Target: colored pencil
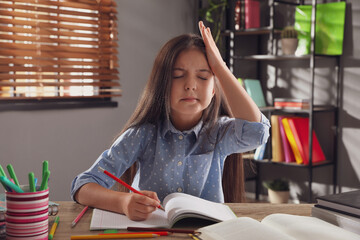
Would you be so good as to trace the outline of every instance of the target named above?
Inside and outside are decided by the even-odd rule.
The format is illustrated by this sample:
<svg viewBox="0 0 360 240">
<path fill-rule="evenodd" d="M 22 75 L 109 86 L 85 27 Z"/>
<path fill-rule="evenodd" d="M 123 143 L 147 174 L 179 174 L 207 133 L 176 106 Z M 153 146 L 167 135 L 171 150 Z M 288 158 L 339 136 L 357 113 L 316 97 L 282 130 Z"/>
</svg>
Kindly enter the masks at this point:
<svg viewBox="0 0 360 240">
<path fill-rule="evenodd" d="M 145 196 L 145 195 L 140 192 L 132 187 L 126 183 L 109 172 L 103 168 L 99 166 L 98 169 L 103 172 L 110 177 L 121 184 L 128 189 L 135 193 Z M 164 208 L 159 204 L 158 208 L 162 210 L 164 210 Z"/>
<path fill-rule="evenodd" d="M 20 187 L 20 185 L 15 173 L 13 166 L 10 164 L 8 164 L 7 167 L 10 177 L 11 178 L 12 178 L 17 186 Z"/>
<path fill-rule="evenodd" d="M 152 238 L 160 236 L 156 234 L 129 234 L 125 233 L 120 235 L 119 234 L 109 235 L 79 235 L 71 236 L 71 239 L 117 239 L 142 238 Z"/>
<path fill-rule="evenodd" d="M 42 191 L 47 189 L 48 187 L 48 180 L 50 175 L 50 171 L 48 170 L 47 169 L 42 177 L 42 180 L 41 185 L 39 191 Z"/>
<path fill-rule="evenodd" d="M 195 230 L 187 229 L 176 229 L 160 228 L 156 228 L 138 227 L 127 227 L 127 230 L 130 231 L 163 231 L 175 233 L 182 233 L 195 234 L 196 232 Z"/>
<path fill-rule="evenodd" d="M 75 226 L 84 214 L 88 208 L 88 206 L 85 206 L 81 212 L 79 214 L 73 221 L 71 225 L 72 228 Z"/>
<path fill-rule="evenodd" d="M 194 240 L 201 240 L 201 238 L 193 234 L 188 234 L 189 236 L 190 237 Z"/>
<path fill-rule="evenodd" d="M 53 239 L 57 226 L 59 222 L 59 216 L 56 216 L 55 220 L 50 231 L 48 239 Z"/>
<path fill-rule="evenodd" d="M 35 181 L 34 173 L 32 172 L 31 171 L 28 175 L 29 183 L 29 191 L 32 192 L 36 192 L 36 188 Z"/>
<path fill-rule="evenodd" d="M 165 231 L 157 231 L 155 232 L 126 232 L 126 234 L 155 234 L 161 236 L 167 236 L 172 234 L 172 233 Z M 97 234 L 100 235 L 121 235 L 125 233 L 100 233 L 102 234 Z"/>
<path fill-rule="evenodd" d="M 0 180 L 1 182 L 12 190 L 13 190 L 18 193 L 24 193 L 24 191 L 19 187 L 15 184 L 11 182 L 8 178 L 4 176 L 0 176 Z"/>
</svg>

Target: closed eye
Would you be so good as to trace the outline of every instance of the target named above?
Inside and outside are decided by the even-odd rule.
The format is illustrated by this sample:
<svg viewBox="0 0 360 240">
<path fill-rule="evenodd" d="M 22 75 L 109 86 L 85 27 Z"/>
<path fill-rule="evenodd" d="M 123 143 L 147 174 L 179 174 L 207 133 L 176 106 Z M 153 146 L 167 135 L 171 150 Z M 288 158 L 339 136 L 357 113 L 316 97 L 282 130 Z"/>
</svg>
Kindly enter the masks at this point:
<svg viewBox="0 0 360 240">
<path fill-rule="evenodd" d="M 183 75 L 179 75 L 177 76 L 173 76 L 173 79 L 178 79 L 183 77 Z"/>
</svg>

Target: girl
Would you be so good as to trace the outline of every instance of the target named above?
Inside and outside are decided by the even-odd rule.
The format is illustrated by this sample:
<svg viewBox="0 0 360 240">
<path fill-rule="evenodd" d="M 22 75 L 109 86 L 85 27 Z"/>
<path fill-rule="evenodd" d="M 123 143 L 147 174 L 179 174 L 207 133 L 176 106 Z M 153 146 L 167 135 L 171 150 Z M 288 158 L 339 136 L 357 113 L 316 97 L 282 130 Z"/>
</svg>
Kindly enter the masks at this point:
<svg viewBox="0 0 360 240">
<path fill-rule="evenodd" d="M 165 196 L 173 192 L 182 192 L 217 202 L 224 202 L 222 182 L 227 178 L 228 183 L 234 182 L 229 192 L 235 193 L 235 199 L 229 199 L 239 201 L 243 195 L 243 169 L 241 156 L 232 154 L 248 151 L 266 142 L 269 135 L 269 122 L 261 113 L 258 108 L 227 67 L 223 61 L 209 29 L 200 21 L 199 26 L 202 37 L 189 34 L 174 38 L 164 45 L 156 58 L 151 75 L 135 111 L 120 135 L 109 149 L 102 154 L 90 169 L 79 175 L 73 180 L 71 192 L 72 198 L 82 204 L 125 214 L 132 220 L 142 220 L 147 218 L 156 208 Z M 140 189 L 144 195 L 110 190 L 115 181 L 98 170 L 98 165 L 117 176 L 135 176 L 132 183 L 133 188 Z M 226 164 L 232 164 L 227 168 L 233 172 L 229 174 L 223 171 L 226 157 L 231 154 L 231 159 L 226 160 Z M 126 178 L 129 183 L 133 179 Z M 137 168 L 132 164 L 137 163 Z M 128 169 L 132 170 L 124 173 Z"/>
</svg>

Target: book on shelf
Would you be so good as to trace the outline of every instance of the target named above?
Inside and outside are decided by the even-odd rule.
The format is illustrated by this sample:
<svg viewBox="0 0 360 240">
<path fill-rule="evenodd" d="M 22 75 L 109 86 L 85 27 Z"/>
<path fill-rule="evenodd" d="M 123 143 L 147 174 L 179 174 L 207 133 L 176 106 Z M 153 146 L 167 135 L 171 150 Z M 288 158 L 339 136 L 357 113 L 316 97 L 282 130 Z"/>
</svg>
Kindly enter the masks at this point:
<svg viewBox="0 0 360 240">
<path fill-rule="evenodd" d="M 271 119 L 270 117 L 271 123 L 271 133 L 272 153 L 272 161 L 277 162 L 284 162 L 284 151 L 282 142 L 281 138 L 279 122 L 279 116 L 277 115 L 271 115 Z"/>
<path fill-rule="evenodd" d="M 355 233 L 360 235 L 360 217 L 356 217 L 338 212 L 324 208 L 318 205 L 316 205 L 312 207 L 311 212 L 311 216 L 318 218 L 347 230 Z"/>
<path fill-rule="evenodd" d="M 248 217 L 241 217 L 197 229 L 200 233 L 199 237 L 203 240 L 231 240 L 235 239 L 254 240 L 260 239 L 273 240 L 301 240 L 316 239 L 337 240 L 341 239 L 354 240 L 360 240 L 360 235 L 356 234 L 317 218 L 309 216 L 301 216 L 277 213 L 266 216 L 261 222 Z"/>
<path fill-rule="evenodd" d="M 263 144 L 256 148 L 256 149 L 254 153 L 254 160 L 263 160 L 264 158 L 266 147 L 266 143 Z"/>
<path fill-rule="evenodd" d="M 329 209 L 333 211 L 337 211 L 341 213 L 353 216 L 360 218 L 360 190 L 354 190 L 356 191 L 342 192 L 344 193 L 333 194 L 322 196 L 320 196 L 316 198 L 318 207 L 321 207 Z"/>
<path fill-rule="evenodd" d="M 297 147 L 305 165 L 309 164 L 309 118 L 295 117 L 291 118 L 288 118 L 289 125 L 294 137 L 296 144 Z M 312 134 L 312 161 L 313 163 L 323 161 L 326 159 L 315 132 L 313 129 Z"/>
<path fill-rule="evenodd" d="M 274 107 L 277 109 L 308 109 L 309 107 L 309 99 L 290 98 L 275 98 L 274 101 Z"/>
<path fill-rule="evenodd" d="M 256 79 L 244 79 L 243 82 L 246 90 L 249 95 L 253 100 L 259 108 L 262 107 L 266 107 L 265 97 L 264 96 L 260 80 Z"/>
<path fill-rule="evenodd" d="M 186 219 L 192 219 L 205 220 L 212 223 L 224 221 L 236 218 L 236 216 L 230 208 L 226 205 L 209 201 L 190 195 L 182 193 L 172 193 L 165 197 L 163 204 L 165 211 L 158 209 L 153 212 L 148 219 L 141 221 L 132 221 L 125 215 L 98 209 L 94 209 L 89 230 L 112 229 L 125 229 L 128 227 L 164 227 L 168 228 L 173 226 L 181 220 Z"/>
<path fill-rule="evenodd" d="M 243 0 L 237 0 L 235 4 L 234 14 L 235 30 L 239 30 L 244 29 L 245 25 L 245 11 L 244 4 L 245 4 Z"/>
<path fill-rule="evenodd" d="M 284 116 L 279 116 L 278 119 L 279 123 L 279 127 L 282 144 L 284 153 L 284 159 L 286 163 L 296 162 L 295 161 L 295 159 L 294 154 L 289 143 L 288 139 L 287 139 L 283 124 L 282 123 L 282 118 L 283 120 Z"/>
<path fill-rule="evenodd" d="M 302 157 L 300 153 L 296 143 L 295 138 L 292 131 L 291 130 L 288 119 L 287 117 L 286 117 L 282 119 L 282 123 L 284 128 L 285 134 L 288 140 L 290 146 L 294 155 L 294 156 L 296 163 L 301 164 L 304 162 Z"/>
<path fill-rule="evenodd" d="M 5 220 L 6 205 L 5 201 L 6 197 L 5 193 L 0 193 L 0 221 Z M 59 208 L 59 204 L 51 201 L 49 201 L 49 207 L 48 212 L 49 216 L 53 216 L 58 214 Z"/>
<path fill-rule="evenodd" d="M 260 2 L 257 0 L 245 0 L 245 27 L 246 29 L 255 28 L 259 28 L 260 26 Z"/>
</svg>

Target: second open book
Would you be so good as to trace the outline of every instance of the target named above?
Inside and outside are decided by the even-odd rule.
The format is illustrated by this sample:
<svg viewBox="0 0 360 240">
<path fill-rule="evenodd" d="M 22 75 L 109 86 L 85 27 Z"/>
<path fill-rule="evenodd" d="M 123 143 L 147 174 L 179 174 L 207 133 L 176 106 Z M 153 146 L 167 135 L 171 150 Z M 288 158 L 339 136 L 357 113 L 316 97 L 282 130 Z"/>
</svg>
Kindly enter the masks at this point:
<svg viewBox="0 0 360 240">
<path fill-rule="evenodd" d="M 306 216 L 301 216 L 286 214 L 272 214 L 267 216 L 260 222 L 254 219 L 247 217 L 242 217 L 204 227 L 197 230 L 197 231 L 201 232 L 200 237 L 204 240 L 232 240 L 236 239 L 249 240 L 308 240 L 312 239 L 331 240 L 338 240 L 342 239 L 351 240 L 360 240 L 360 236 L 354 233 L 314 217 Z"/>
<path fill-rule="evenodd" d="M 158 209 L 152 213 L 148 219 L 144 221 L 132 221 L 125 215 L 102 210 L 98 209 L 94 209 L 90 226 L 90 230 L 111 229 L 125 229 L 128 227 L 164 227 L 168 228 L 171 227 L 180 220 L 187 218 L 196 218 L 209 220 L 215 222 L 219 222 L 237 218 L 236 216 L 228 206 L 222 204 L 209 201 L 183 193 L 172 193 L 165 197 L 163 204 L 165 211 Z"/>
</svg>

